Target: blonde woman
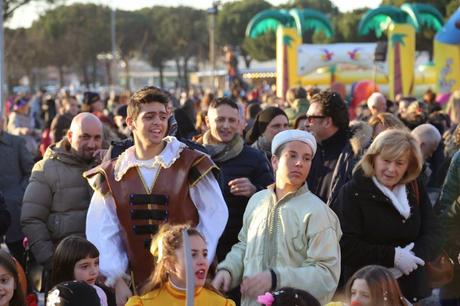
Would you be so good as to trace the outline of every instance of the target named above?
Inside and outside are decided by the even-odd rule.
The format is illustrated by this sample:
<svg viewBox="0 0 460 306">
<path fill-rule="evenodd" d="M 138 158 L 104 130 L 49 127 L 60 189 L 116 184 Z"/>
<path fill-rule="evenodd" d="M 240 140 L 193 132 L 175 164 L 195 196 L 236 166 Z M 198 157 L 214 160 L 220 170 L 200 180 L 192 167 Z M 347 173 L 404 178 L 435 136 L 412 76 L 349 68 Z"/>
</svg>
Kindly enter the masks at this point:
<svg viewBox="0 0 460 306">
<path fill-rule="evenodd" d="M 404 296 L 413 304 L 431 294 L 431 290 L 428 286 L 426 271 L 424 266 L 426 262 L 434 259 L 440 250 L 441 239 L 440 226 L 434 214 L 425 189 L 416 180 L 422 168 L 422 156 L 417 142 L 407 131 L 391 129 L 379 134 L 356 166 L 352 180 L 343 187 L 333 207 L 338 213 L 343 232 L 341 247 L 344 280 L 346 281 L 356 271 L 364 266 L 375 264 L 390 268 L 399 283 Z"/>
</svg>

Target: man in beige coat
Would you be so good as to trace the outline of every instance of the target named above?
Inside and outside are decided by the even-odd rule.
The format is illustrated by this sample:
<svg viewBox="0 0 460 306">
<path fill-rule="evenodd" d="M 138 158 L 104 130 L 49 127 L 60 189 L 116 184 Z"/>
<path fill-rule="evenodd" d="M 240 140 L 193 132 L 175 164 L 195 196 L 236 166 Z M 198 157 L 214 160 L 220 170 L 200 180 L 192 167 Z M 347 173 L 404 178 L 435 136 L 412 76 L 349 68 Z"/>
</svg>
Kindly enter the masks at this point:
<svg viewBox="0 0 460 306">
<path fill-rule="evenodd" d="M 28 239 L 31 250 L 37 261 L 46 268 L 50 268 L 55 247 L 59 241 L 68 236 L 74 234 L 85 236 L 86 215 L 92 194 L 92 190 L 82 175 L 84 171 L 88 170 L 94 166 L 94 156 L 101 147 L 102 137 L 102 125 L 97 117 L 89 113 L 81 113 L 72 120 L 71 126 L 65 138 L 59 142 L 50 146 L 45 153 L 44 158 L 35 164 L 27 187 L 24 195 L 21 216 L 21 225 L 24 233 Z"/>
<path fill-rule="evenodd" d="M 217 273 L 213 283 L 214 287 L 226 291 L 240 285 L 242 296 L 241 306 L 254 306 L 259 305 L 256 300 L 257 296 L 284 287 L 293 287 L 307 291 L 320 301 L 322 305 L 331 299 L 338 283 L 340 272 L 340 251 L 339 242 L 341 235 L 340 225 L 337 217 L 331 209 L 309 190 L 305 182 L 316 150 L 316 141 L 312 134 L 298 130 L 282 131 L 274 137 L 272 144 L 272 164 L 276 174 L 276 183 L 252 196 L 244 213 L 243 226 L 238 237 L 239 241 L 217 268 Z"/>
</svg>

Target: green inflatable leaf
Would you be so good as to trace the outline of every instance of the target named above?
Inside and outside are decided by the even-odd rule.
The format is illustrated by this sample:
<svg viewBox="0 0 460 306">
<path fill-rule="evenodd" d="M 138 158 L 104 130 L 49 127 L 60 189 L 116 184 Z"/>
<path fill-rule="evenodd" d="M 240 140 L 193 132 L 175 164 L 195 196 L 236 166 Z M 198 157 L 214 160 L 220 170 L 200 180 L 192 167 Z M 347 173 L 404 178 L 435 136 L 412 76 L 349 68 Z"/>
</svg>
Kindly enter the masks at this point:
<svg viewBox="0 0 460 306">
<path fill-rule="evenodd" d="M 322 32 L 328 38 L 332 37 L 333 31 L 329 18 L 321 12 L 313 9 L 302 9 L 280 10 L 268 9 L 256 14 L 250 21 L 246 29 L 246 37 L 255 38 L 269 31 L 274 31 L 278 26 L 291 27 L 295 27 L 299 35 L 308 30 L 312 30 L 316 32 Z"/>
</svg>

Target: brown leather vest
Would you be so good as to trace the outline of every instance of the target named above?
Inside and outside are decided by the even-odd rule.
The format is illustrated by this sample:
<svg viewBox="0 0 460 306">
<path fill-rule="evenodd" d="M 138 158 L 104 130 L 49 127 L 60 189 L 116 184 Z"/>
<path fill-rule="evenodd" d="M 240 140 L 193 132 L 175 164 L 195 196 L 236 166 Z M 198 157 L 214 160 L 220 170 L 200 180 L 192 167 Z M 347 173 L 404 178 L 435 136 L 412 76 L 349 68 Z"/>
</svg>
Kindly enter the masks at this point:
<svg viewBox="0 0 460 306">
<path fill-rule="evenodd" d="M 189 186 L 197 183 L 208 172 L 216 167 L 207 156 L 199 152 L 185 148 L 181 153 L 179 158 L 168 168 L 161 168 L 152 186 L 146 186 L 137 166 L 130 168 L 119 182 L 114 179 L 114 169 L 115 161 L 111 161 L 100 166 L 99 173 L 103 173 L 109 189 L 115 201 L 118 218 L 122 227 L 123 239 L 129 259 L 134 285 L 138 289 L 147 281 L 154 268 L 154 260 L 149 250 L 152 236 L 157 233 L 159 226 L 166 222 L 173 224 L 191 223 L 194 227 L 198 224 L 199 218 L 197 210 L 190 197 Z"/>
</svg>

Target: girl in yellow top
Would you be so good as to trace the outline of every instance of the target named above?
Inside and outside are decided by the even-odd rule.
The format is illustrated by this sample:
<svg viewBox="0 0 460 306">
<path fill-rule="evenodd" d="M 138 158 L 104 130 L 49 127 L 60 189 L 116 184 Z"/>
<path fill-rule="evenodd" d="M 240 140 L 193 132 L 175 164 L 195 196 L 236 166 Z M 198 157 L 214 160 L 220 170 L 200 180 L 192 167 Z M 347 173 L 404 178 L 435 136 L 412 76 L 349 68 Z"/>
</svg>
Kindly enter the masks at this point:
<svg viewBox="0 0 460 306">
<path fill-rule="evenodd" d="M 207 258 L 207 250 L 206 243 L 203 237 L 196 229 L 186 225 L 177 225 L 173 226 L 165 224 L 153 240 L 150 251 L 156 259 L 156 264 L 155 269 L 148 282 L 141 290 L 142 296 L 134 296 L 129 299 L 126 306 L 185 306 L 186 302 L 186 268 L 182 236 L 182 230 L 186 229 L 190 239 L 190 243 L 193 262 L 193 269 L 195 276 L 195 306 L 235 306 L 234 302 L 221 296 L 207 281 L 207 274 L 209 266 Z"/>
</svg>

